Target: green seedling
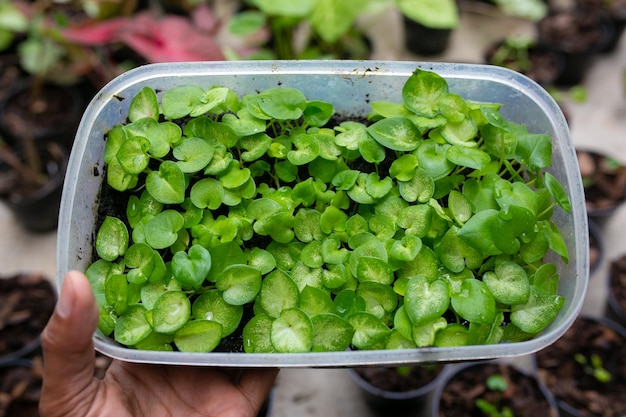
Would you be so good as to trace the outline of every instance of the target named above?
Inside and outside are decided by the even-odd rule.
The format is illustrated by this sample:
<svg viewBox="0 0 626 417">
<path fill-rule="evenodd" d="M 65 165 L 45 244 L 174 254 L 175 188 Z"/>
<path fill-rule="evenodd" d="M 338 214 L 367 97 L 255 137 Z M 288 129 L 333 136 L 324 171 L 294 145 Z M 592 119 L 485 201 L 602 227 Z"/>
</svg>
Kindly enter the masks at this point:
<svg viewBox="0 0 626 417">
<path fill-rule="evenodd" d="M 477 407 L 481 410 L 484 415 L 490 417 L 514 417 L 514 412 L 508 407 L 500 405 L 501 399 L 499 394 L 499 399 L 494 402 L 490 402 L 482 398 L 478 398 L 475 402 Z M 487 377 L 486 385 L 489 390 L 501 394 L 505 392 L 508 386 L 507 380 L 502 375 L 494 374 Z"/>
<path fill-rule="evenodd" d="M 598 354 L 593 354 L 588 357 L 581 353 L 577 353 L 574 358 L 576 362 L 583 366 L 584 372 L 589 375 L 594 377 L 598 382 L 605 384 L 611 381 L 612 376 L 608 370 L 603 367 L 602 359 Z"/>
<path fill-rule="evenodd" d="M 471 102 L 449 91 L 447 80 L 434 73 L 418 69 L 406 80 L 400 103 L 374 102 L 368 118 L 328 124 L 335 112 L 332 103 L 312 100 L 293 88 L 274 88 L 241 96 L 224 87 L 181 86 L 160 93 L 145 87 L 131 101 L 127 122 L 114 127 L 108 132 L 104 158 L 108 168 L 106 185 L 120 200 L 126 212 L 102 217 L 96 235 L 97 260 L 86 270 L 101 310 L 100 330 L 120 343 L 139 349 L 210 351 L 219 348 L 223 340 L 241 338 L 244 352 L 275 352 L 340 351 L 348 349 L 388 349 L 512 342 L 534 337 L 553 321 L 565 301 L 557 292 L 558 285 L 557 262 L 568 262 L 567 247 L 551 216 L 557 211 L 570 211 L 568 196 L 555 177 L 547 171 L 552 163 L 552 138 L 505 119 L 496 104 Z"/>
</svg>

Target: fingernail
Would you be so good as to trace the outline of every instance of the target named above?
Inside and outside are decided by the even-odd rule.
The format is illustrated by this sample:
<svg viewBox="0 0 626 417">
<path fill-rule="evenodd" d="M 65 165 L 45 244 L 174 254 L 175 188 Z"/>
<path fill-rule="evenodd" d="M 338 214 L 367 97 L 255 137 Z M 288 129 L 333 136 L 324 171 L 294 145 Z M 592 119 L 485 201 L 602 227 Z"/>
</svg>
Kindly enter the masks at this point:
<svg viewBox="0 0 626 417">
<path fill-rule="evenodd" d="M 65 278 L 56 308 L 56 311 L 59 316 L 63 318 L 68 318 L 71 314 L 73 306 L 72 298 L 73 286 L 71 279 L 68 274 Z"/>
</svg>

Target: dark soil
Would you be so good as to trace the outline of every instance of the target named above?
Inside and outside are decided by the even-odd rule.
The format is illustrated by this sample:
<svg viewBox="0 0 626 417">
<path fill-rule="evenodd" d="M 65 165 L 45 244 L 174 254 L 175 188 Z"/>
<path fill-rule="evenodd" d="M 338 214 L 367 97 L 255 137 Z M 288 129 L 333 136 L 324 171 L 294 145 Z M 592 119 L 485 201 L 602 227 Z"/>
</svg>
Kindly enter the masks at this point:
<svg viewBox="0 0 626 417">
<path fill-rule="evenodd" d="M 38 408 L 41 392 L 43 374 L 42 359 L 41 355 L 37 355 L 31 360 L 20 359 L 0 369 L 0 417 L 39 417 Z M 94 373 L 95 377 L 102 379 L 111 363 L 111 358 L 96 353 L 96 365 Z"/>
<path fill-rule="evenodd" d="M 44 84 L 38 91 L 24 84 L 24 88 L 16 88 L 14 94 L 8 97 L 0 115 L 0 123 L 5 134 L 14 140 L 30 135 L 36 140 L 41 139 L 61 139 L 65 142 L 72 142 L 74 133 L 81 116 L 82 106 L 77 95 L 73 94 L 71 89 L 61 86 Z"/>
<path fill-rule="evenodd" d="M 481 398 L 495 405 L 499 404 L 500 410 L 504 407 L 510 408 L 515 417 L 556 417 L 557 413 L 540 389 L 537 379 L 521 372 L 509 365 L 492 363 L 472 365 L 462 369 L 449 380 L 442 392 L 439 402 L 439 417 L 481 417 L 485 415 L 476 405 L 476 400 Z M 486 385 L 487 378 L 492 375 L 501 375 L 507 382 L 507 387 L 505 391 L 501 392 L 488 389 Z"/>
<path fill-rule="evenodd" d="M 554 12 L 540 20 L 537 24 L 538 35 L 542 44 L 557 46 L 559 50 L 570 53 L 574 53 L 600 50 L 608 41 L 608 34 L 605 26 L 606 22 L 599 14 L 582 12 L 575 10 L 561 10 L 563 11 Z"/>
<path fill-rule="evenodd" d="M 21 361 L 13 365 L 1 369 L 0 376 L 0 417 L 39 417 L 38 406 L 41 393 L 42 369 L 42 363 L 40 358 L 34 361 Z"/>
<path fill-rule="evenodd" d="M 626 319 L 626 255 L 622 255 L 622 256 L 612 261 L 609 268 L 609 289 L 610 295 L 616 303 L 614 307 L 619 307 L 621 314 L 618 314 L 621 320 Z"/>
<path fill-rule="evenodd" d="M 558 77 L 563 69 L 563 59 L 558 53 L 536 46 L 530 46 L 527 51 L 528 55 L 528 62 L 521 61 L 511 54 L 503 58 L 501 62 L 494 56 L 502 45 L 503 40 L 489 47 L 485 54 L 486 63 L 501 66 L 521 73 L 540 84 L 546 86 L 551 85 Z"/>
<path fill-rule="evenodd" d="M 586 317 L 579 317 L 563 336 L 552 345 L 538 352 L 536 356 L 540 376 L 548 388 L 558 400 L 580 411 L 582 416 L 620 417 L 626 414 L 626 351 L 626 336 L 594 319 Z M 599 382 L 587 368 L 574 358 L 578 354 L 584 355 L 588 362 L 595 355 L 599 356 L 603 368 L 611 374 L 610 382 Z"/>
<path fill-rule="evenodd" d="M 54 309 L 56 301 L 56 292 L 50 282 L 43 276 L 39 274 L 22 274 L 16 276 L 0 279 L 0 357 L 14 353 L 37 340 L 41 332 L 47 323 Z"/>
<path fill-rule="evenodd" d="M 407 368 L 392 368 L 370 367 L 359 368 L 354 371 L 371 385 L 385 391 L 392 392 L 405 392 L 419 389 L 434 380 L 441 372 L 443 366 L 414 366 Z"/>
<path fill-rule="evenodd" d="M 582 178 L 585 195 L 585 201 L 587 210 L 590 215 L 600 215 L 604 213 L 609 213 L 626 200 L 626 166 L 610 156 L 604 155 L 593 151 L 577 150 L 578 162 Z"/>
</svg>

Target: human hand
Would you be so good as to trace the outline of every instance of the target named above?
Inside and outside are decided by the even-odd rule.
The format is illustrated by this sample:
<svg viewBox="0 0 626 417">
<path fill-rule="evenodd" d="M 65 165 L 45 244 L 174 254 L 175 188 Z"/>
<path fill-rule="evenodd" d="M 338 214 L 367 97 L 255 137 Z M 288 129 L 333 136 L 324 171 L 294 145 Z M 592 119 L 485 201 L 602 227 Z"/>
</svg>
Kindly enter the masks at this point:
<svg viewBox="0 0 626 417">
<path fill-rule="evenodd" d="M 95 354 L 92 337 L 97 326 L 99 314 L 89 281 L 81 272 L 71 271 L 65 277 L 56 309 L 41 336 L 44 361 L 44 377 L 39 409 L 41 417 L 140 416 L 221 416 L 251 417 L 256 416 L 266 397 L 278 372 L 276 369 L 254 369 L 244 370 L 221 368 L 137 364 L 114 360 L 102 380 L 94 378 Z"/>
</svg>

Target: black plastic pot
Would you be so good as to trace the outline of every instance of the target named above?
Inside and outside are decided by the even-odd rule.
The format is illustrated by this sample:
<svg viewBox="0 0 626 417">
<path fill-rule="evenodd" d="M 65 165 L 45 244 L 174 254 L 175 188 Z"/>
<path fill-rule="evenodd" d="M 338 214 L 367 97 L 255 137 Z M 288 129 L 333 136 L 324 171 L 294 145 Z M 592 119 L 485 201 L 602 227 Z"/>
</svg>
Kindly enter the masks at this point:
<svg viewBox="0 0 626 417">
<path fill-rule="evenodd" d="M 582 82 L 596 55 L 602 51 L 609 43 L 615 31 L 612 21 L 603 13 L 592 13 L 578 9 L 570 10 L 554 10 L 536 24 L 538 44 L 548 49 L 556 51 L 562 54 L 564 58 L 564 68 L 559 78 L 555 80 L 555 84 L 569 86 Z"/>
<path fill-rule="evenodd" d="M 593 257 L 590 252 L 590 266 L 589 275 L 592 279 L 598 270 L 601 265 L 605 255 L 604 240 L 602 232 L 600 225 L 590 218 L 588 218 L 589 237 L 590 243 L 590 248 L 593 243 L 596 252 Z"/>
<path fill-rule="evenodd" d="M 443 373 L 445 366 L 440 365 L 436 365 L 433 371 L 433 376 L 431 380 L 425 381 L 423 385 L 417 388 L 406 391 L 393 391 L 382 389 L 372 384 L 354 369 L 348 370 L 350 376 L 359 388 L 365 400 L 372 409 L 376 410 L 401 414 L 404 412 L 409 412 L 413 415 L 423 415 L 428 408 L 433 392 L 442 379 Z M 392 373 L 397 372 L 395 368 L 375 368 L 383 372 L 388 372 Z"/>
<path fill-rule="evenodd" d="M 50 281 L 42 275 L 37 273 L 22 273 L 13 276 L 5 277 L 0 277 L 0 293 L 1 307 L 0 319 L 2 323 L 0 330 L 0 365 L 22 358 L 29 358 L 37 353 L 41 345 L 40 340 L 40 335 L 53 312 L 56 302 L 56 290 Z"/>
<path fill-rule="evenodd" d="M 27 417 L 34 417 L 39 416 L 38 411 L 39 397 L 41 389 L 42 380 L 32 360 L 28 359 L 17 359 L 0 364 L 0 394 L 4 400 L 0 402 L 0 415 L 4 416 Z"/>
<path fill-rule="evenodd" d="M 411 52 L 420 55 L 426 55 L 428 56 L 441 54 L 447 49 L 453 29 L 448 29 L 430 28 L 425 26 L 418 22 L 403 15 L 403 21 L 405 33 L 405 47 Z"/>
<path fill-rule="evenodd" d="M 545 87 L 553 85 L 560 77 L 565 67 L 565 60 L 562 53 L 547 48 L 541 45 L 533 44 L 529 45 L 526 51 L 528 58 L 529 67 L 525 68 L 521 65 L 517 57 L 505 54 L 501 54 L 502 48 L 507 40 L 501 39 L 488 47 L 484 55 L 484 59 L 486 64 L 501 66 L 521 73 Z"/>
<path fill-rule="evenodd" d="M 77 128 L 86 105 L 86 98 L 78 85 L 64 86 L 44 83 L 37 89 L 32 79 L 21 79 L 6 95 L 0 103 L 0 131 L 7 141 L 15 145 L 21 143 L 24 137 L 30 135 L 35 142 L 43 143 L 47 141 L 54 141 L 71 150 Z"/>
<path fill-rule="evenodd" d="M 626 1 L 620 0 L 609 1 L 603 0 L 577 0 L 577 6 L 582 9 L 592 12 L 599 10 L 607 14 L 613 23 L 614 27 L 614 31 L 613 35 L 601 52 L 609 53 L 615 50 L 619 42 L 626 27 Z"/>
<path fill-rule="evenodd" d="M 622 276 L 626 271 L 626 255 L 621 256 L 611 260 L 608 271 L 607 288 L 607 299 L 604 313 L 608 318 L 626 326 L 626 310 L 619 300 L 624 297 L 620 294 L 623 290 L 626 294 L 626 285 L 624 285 L 624 280 Z"/>
<path fill-rule="evenodd" d="M 625 349 L 626 343 L 626 329 L 618 323 L 605 317 L 583 315 L 578 317 L 562 338 L 535 354 L 538 373 L 546 386 L 554 394 L 562 417 L 592 417 L 623 416 L 626 411 L 623 400 L 623 393 L 626 387 L 626 376 L 623 372 L 626 361 Z M 598 365 L 609 372 L 611 376 L 610 380 L 599 384 L 593 370 L 598 369 Z M 591 364 L 594 356 L 598 356 L 600 364 Z M 615 407 L 612 411 L 607 411 L 608 406 Z"/>
<path fill-rule="evenodd" d="M 14 217 L 26 230 L 38 233 L 48 232 L 57 229 L 58 219 L 63 185 L 69 157 L 67 149 L 59 146 L 55 147 L 60 151 L 59 155 L 54 155 L 47 151 L 46 147 L 38 146 L 41 151 L 43 166 L 48 179 L 39 189 L 27 195 L 22 195 L 20 188 L 8 194 L 0 194 L 0 202 L 4 203 L 12 213 Z M 0 173 L 7 172 L 12 169 L 0 160 Z"/>
<path fill-rule="evenodd" d="M 519 396 L 527 396 L 526 406 L 518 404 L 518 409 L 534 407 L 533 411 L 536 416 L 549 417 L 559 417 L 559 412 L 556 400 L 543 384 L 536 373 L 522 369 L 510 363 L 496 360 L 497 361 L 483 361 L 454 365 L 448 368 L 445 376 L 435 391 L 430 415 L 434 417 L 442 416 L 457 415 L 452 413 L 452 407 L 459 412 L 461 408 L 467 413 L 463 415 L 483 415 L 476 405 L 476 399 L 484 399 L 489 395 L 497 396 L 498 394 L 487 387 L 487 377 L 495 375 L 499 375 L 509 379 L 505 392 L 513 392 Z M 460 395 L 456 395 L 452 403 L 448 402 L 449 397 L 442 397 L 445 391 L 454 383 L 461 383 L 457 387 L 466 387 Z M 512 409 L 513 413 L 518 416 L 518 411 Z M 497 406 L 504 406 L 504 402 Z M 485 375 L 486 379 L 480 379 Z M 466 397 L 463 401 L 461 396 Z"/>
</svg>

